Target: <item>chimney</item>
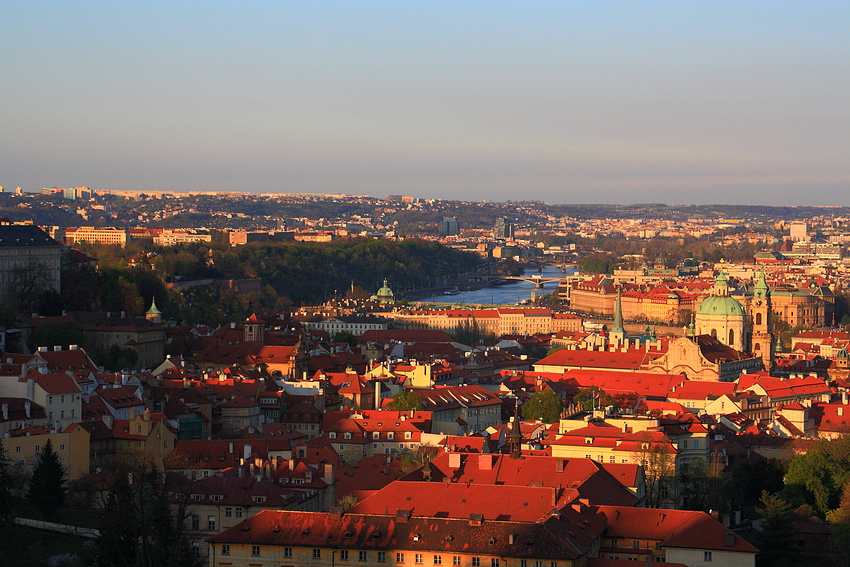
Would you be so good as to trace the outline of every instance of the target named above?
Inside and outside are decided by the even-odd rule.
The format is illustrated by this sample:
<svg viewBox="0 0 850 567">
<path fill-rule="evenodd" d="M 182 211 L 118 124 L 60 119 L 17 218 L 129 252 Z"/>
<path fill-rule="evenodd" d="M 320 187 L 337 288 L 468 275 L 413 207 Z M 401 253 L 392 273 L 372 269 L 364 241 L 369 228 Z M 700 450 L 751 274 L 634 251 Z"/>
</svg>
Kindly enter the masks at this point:
<svg viewBox="0 0 850 567">
<path fill-rule="evenodd" d="M 33 400 L 34 398 L 34 379 L 32 378 L 28 378 L 27 381 L 26 392 L 26 396 L 28 400 Z"/>
<path fill-rule="evenodd" d="M 232 329 L 236 329 L 236 322 L 231 322 L 230 324 L 230 328 Z"/>
<path fill-rule="evenodd" d="M 246 443 L 243 447 L 243 457 L 246 461 L 247 460 L 249 459 L 252 452 L 252 448 L 251 444 Z"/>
<path fill-rule="evenodd" d="M 8 421 L 8 412 L 9 406 L 8 408 L 8 403 L 4 402 L 3 404 L 2 402 L 2 413 L 4 421 Z"/>
<path fill-rule="evenodd" d="M 69 346 L 69 350 L 74 351 L 79 349 L 79 346 L 76 344 L 70 344 Z"/>
<path fill-rule="evenodd" d="M 234 446 L 233 442 L 229 442 L 229 448 L 228 446 L 229 452 L 228 450 L 229 454 L 233 454 L 234 450 Z"/>
<path fill-rule="evenodd" d="M 559 458 L 555 460 L 555 472 L 558 473 L 563 473 L 564 471 L 565 465 L 565 461 L 564 460 Z"/>
<path fill-rule="evenodd" d="M 107 428 L 110 430 L 114 429 L 113 428 L 113 416 L 110 414 L 102 416 L 102 420 Z"/>
<path fill-rule="evenodd" d="M 120 314 L 120 318 L 123 319 L 126 317 L 126 313 L 125 311 L 121 311 Z"/>
<path fill-rule="evenodd" d="M 238 466 L 240 467 L 237 467 L 238 474 L 238 478 L 243 478 L 244 476 L 244 467 L 242 466 Z"/>
<path fill-rule="evenodd" d="M 461 462 L 461 454 L 459 453 L 453 452 L 449 454 L 449 464 L 448 462 L 450 468 L 456 469 L 460 468 Z"/>
<path fill-rule="evenodd" d="M 38 348 L 38 352 L 46 352 L 48 351 L 48 347 L 44 346 L 39 346 Z"/>
<path fill-rule="evenodd" d="M 60 345 L 55 345 L 53 348 L 54 352 L 58 352 L 62 351 L 62 346 Z"/>
<path fill-rule="evenodd" d="M 492 455 L 484 453 L 479 455 L 478 464 L 479 470 L 485 471 L 486 470 L 492 470 L 493 460 Z"/>
<path fill-rule="evenodd" d="M 333 464 L 325 463 L 323 466 L 323 474 L 322 478 L 323 482 L 329 486 L 333 485 L 335 482 L 334 473 L 334 469 Z"/>
</svg>

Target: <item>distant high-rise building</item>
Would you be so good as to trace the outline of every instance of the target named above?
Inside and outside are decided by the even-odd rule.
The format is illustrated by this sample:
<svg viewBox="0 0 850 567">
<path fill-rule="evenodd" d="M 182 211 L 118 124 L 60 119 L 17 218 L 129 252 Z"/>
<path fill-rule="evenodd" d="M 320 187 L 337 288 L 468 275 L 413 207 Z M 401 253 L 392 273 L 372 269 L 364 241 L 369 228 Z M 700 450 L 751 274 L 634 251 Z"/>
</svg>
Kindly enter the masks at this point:
<svg viewBox="0 0 850 567">
<path fill-rule="evenodd" d="M 455 236 L 459 235 L 459 228 L 457 220 L 455 217 L 444 217 L 439 224 L 439 233 L 441 237 Z"/>
<path fill-rule="evenodd" d="M 793 242 L 804 241 L 808 240 L 807 229 L 807 224 L 804 222 L 795 222 L 790 224 L 790 237 Z"/>
<path fill-rule="evenodd" d="M 513 239 L 514 235 L 514 228 L 512 223 L 508 220 L 504 218 L 497 218 L 494 225 L 493 232 L 493 237 L 499 239 Z"/>
</svg>

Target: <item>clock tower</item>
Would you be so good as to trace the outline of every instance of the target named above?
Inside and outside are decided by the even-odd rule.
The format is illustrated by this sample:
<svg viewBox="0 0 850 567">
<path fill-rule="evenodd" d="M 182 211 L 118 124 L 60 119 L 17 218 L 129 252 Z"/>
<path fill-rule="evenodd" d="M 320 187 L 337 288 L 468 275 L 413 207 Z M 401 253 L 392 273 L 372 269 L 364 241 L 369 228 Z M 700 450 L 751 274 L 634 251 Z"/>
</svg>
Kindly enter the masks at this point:
<svg viewBox="0 0 850 567">
<path fill-rule="evenodd" d="M 771 296 L 764 271 L 760 271 L 754 286 L 750 312 L 752 321 L 752 336 L 751 341 L 753 354 L 761 357 L 765 368 L 768 372 L 772 371 L 775 351 L 775 341 L 771 332 L 772 324 Z"/>
</svg>

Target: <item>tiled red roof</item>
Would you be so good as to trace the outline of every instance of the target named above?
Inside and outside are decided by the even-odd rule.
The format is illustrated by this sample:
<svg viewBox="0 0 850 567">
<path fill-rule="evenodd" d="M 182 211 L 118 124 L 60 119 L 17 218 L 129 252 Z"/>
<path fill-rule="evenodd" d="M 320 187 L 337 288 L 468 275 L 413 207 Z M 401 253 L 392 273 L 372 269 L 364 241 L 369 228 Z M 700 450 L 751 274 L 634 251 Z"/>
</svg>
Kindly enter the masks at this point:
<svg viewBox="0 0 850 567">
<path fill-rule="evenodd" d="M 664 547 L 733 551 L 754 553 L 759 550 L 704 512 L 669 510 L 655 510 L 649 509 L 606 506 L 600 506 L 599 511 L 607 518 L 608 528 L 606 535 L 610 537 L 618 537 L 634 539 L 646 539 L 660 541 Z M 730 537 L 733 544 L 727 547 L 725 537 Z M 725 536 L 728 532 L 733 536 Z"/>
</svg>

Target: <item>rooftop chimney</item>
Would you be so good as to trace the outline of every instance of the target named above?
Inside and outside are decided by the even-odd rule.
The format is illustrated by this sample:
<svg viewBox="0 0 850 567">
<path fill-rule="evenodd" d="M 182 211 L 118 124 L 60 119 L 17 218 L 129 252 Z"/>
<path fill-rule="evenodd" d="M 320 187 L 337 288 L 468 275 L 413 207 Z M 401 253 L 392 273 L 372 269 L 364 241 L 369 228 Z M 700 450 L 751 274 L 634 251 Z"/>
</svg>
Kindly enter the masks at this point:
<svg viewBox="0 0 850 567">
<path fill-rule="evenodd" d="M 62 346 L 60 345 L 55 345 L 53 348 L 54 352 L 57 352 L 62 351 Z"/>
</svg>

